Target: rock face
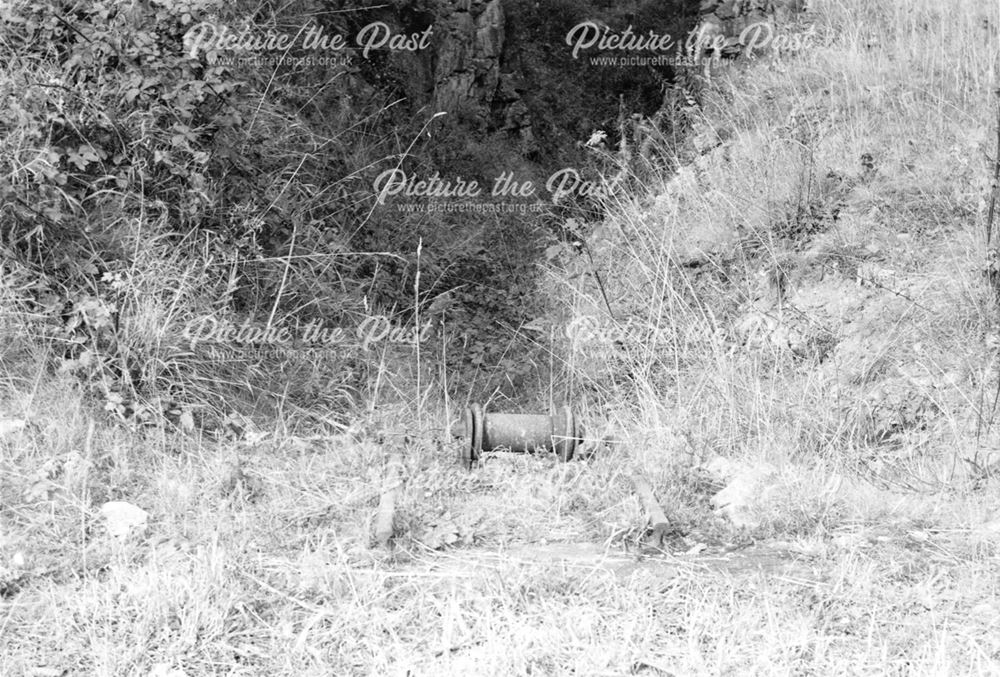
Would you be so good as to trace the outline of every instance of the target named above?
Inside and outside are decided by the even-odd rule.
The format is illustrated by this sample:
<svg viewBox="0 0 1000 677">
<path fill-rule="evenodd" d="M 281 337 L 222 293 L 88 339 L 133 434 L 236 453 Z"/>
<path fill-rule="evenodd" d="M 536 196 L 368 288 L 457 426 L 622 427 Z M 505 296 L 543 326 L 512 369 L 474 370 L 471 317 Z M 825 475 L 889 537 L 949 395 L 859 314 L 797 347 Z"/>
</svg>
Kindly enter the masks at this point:
<svg viewBox="0 0 1000 677">
<path fill-rule="evenodd" d="M 756 20 L 763 20 L 772 17 L 782 20 L 806 10 L 808 4 L 807 0 L 702 0 L 700 7 L 700 12 L 705 19 L 712 17 L 720 22 L 726 30 L 726 34 L 738 34 L 747 23 Z"/>
<path fill-rule="evenodd" d="M 434 26 L 430 49 L 419 52 L 398 52 L 389 55 L 389 70 L 395 73 L 414 111 L 425 108 L 435 113 L 444 112 L 474 134 L 504 130 L 529 141 L 533 138 L 531 117 L 521 97 L 521 88 L 515 75 L 502 73 L 502 64 L 507 43 L 507 16 L 502 0 L 440 0 L 422 3 L 417 0 L 400 1 L 391 13 L 381 15 L 380 19 L 404 32 L 411 32 L 405 18 L 408 14 L 420 15 L 423 23 Z"/>
<path fill-rule="evenodd" d="M 445 5 L 436 26 L 441 26 L 442 34 L 434 55 L 436 63 L 433 71 L 434 83 L 432 102 L 435 110 L 462 114 L 464 119 L 486 127 L 494 100 L 498 94 L 500 79 L 500 62 L 505 40 L 505 14 L 500 0 L 474 3 L 459 0 Z"/>
<path fill-rule="evenodd" d="M 784 23 L 807 9 L 808 0 L 702 0 L 700 7 L 701 21 L 697 30 L 704 39 L 710 39 L 719 36 L 726 40 L 723 55 L 733 57 L 745 52 L 743 42 L 749 37 L 745 31 L 754 24 L 765 24 L 773 28 L 775 23 Z M 765 38 L 760 34 L 759 39 Z"/>
<path fill-rule="evenodd" d="M 547 11 L 512 0 L 396 0 L 397 15 L 418 7 L 434 22 L 433 48 L 420 56 L 422 64 L 413 64 L 413 54 L 399 54 L 394 57 L 410 79 L 406 85 L 414 101 L 454 116 L 475 132 L 503 131 L 520 142 L 520 151 L 524 156 L 537 150 L 538 123 L 547 112 L 538 108 L 537 100 L 546 93 L 533 90 L 552 86 L 560 68 L 562 79 L 586 83 L 583 95 L 592 97 L 593 101 L 562 101 L 562 105 L 592 108 L 609 91 L 585 91 L 600 83 L 614 87 L 613 83 L 593 76 L 599 69 L 580 61 L 564 60 L 566 30 L 576 19 L 599 19 L 591 8 L 572 18 L 556 2 Z M 610 18 L 617 31 L 637 20 L 636 33 L 663 32 L 663 21 L 682 27 L 688 14 L 698 7 L 699 27 L 709 35 L 723 35 L 728 45 L 738 50 L 740 37 L 746 27 L 759 23 L 773 26 L 784 22 L 805 9 L 806 0 L 706 0 L 685 2 L 680 0 L 630 15 Z M 538 82 L 537 73 L 549 68 L 549 82 Z M 640 85 L 637 80 L 627 83 L 633 88 Z M 531 41 L 531 49 L 524 49 L 525 40 Z M 534 22 L 545 21 L 544 29 Z M 531 32 L 530 38 L 517 33 Z M 611 92 L 617 103 L 619 93 Z M 683 29 L 676 37 L 683 39 Z"/>
<path fill-rule="evenodd" d="M 587 0 L 552 0 L 551 4 L 524 0 L 397 0 L 354 17 L 354 31 L 373 19 L 387 24 L 393 31 L 408 35 L 432 27 L 430 48 L 417 52 L 387 51 L 378 62 L 360 73 L 368 86 L 383 90 L 386 83 L 403 93 L 413 114 L 447 112 L 447 120 L 480 139 L 487 135 L 502 135 L 507 149 L 527 158 L 549 159 L 593 133 L 596 128 L 612 125 L 623 97 L 629 110 L 651 116 L 662 103 L 662 82 L 671 78 L 670 67 L 623 68 L 591 63 L 590 57 L 602 54 L 599 48 L 590 49 L 585 57 L 574 55 L 566 42 L 568 31 L 582 21 L 595 21 L 619 31 L 632 26 L 637 33 L 669 33 L 681 40 L 697 17 L 697 0 L 641 0 L 630 10 Z M 609 49 L 605 53 L 620 56 L 627 52 Z"/>
<path fill-rule="evenodd" d="M 527 155 L 536 150 L 530 111 L 521 96 L 523 88 L 516 74 L 500 72 L 506 44 L 506 16 L 502 0 L 452 0 L 442 5 L 438 24 L 442 34 L 435 50 L 431 102 L 434 109 L 456 115 L 476 132 L 500 130 L 521 141 L 520 154 Z"/>
</svg>

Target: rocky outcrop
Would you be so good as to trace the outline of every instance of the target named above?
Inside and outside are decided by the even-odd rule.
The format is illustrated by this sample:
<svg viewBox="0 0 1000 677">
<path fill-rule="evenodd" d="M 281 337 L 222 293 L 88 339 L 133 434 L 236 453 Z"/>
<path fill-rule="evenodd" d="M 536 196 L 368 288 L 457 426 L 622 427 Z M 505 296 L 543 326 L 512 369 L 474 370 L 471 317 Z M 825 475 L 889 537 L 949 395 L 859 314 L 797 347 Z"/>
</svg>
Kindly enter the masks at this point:
<svg viewBox="0 0 1000 677">
<path fill-rule="evenodd" d="M 464 120 L 486 127 L 494 99 L 498 93 L 500 81 L 500 62 L 505 40 L 505 17 L 501 0 L 477 1 L 459 0 L 443 5 L 435 25 L 441 32 L 435 47 L 433 76 L 434 80 L 432 102 L 435 111 L 462 114 Z"/>
<path fill-rule="evenodd" d="M 589 1 L 553 3 L 549 6 L 528 0 L 395 0 L 391 7 L 381 8 L 379 18 L 405 34 L 433 25 L 431 48 L 418 53 L 392 53 L 389 64 L 392 79 L 404 92 L 412 111 L 449 113 L 448 119 L 479 138 L 499 133 L 514 144 L 509 149 L 525 158 L 566 162 L 566 149 L 614 120 L 623 99 L 630 111 L 651 116 L 662 102 L 662 83 L 674 76 L 669 67 L 619 67 L 590 62 L 593 56 L 636 56 L 632 51 L 592 48 L 584 55 L 575 55 L 566 45 L 568 31 L 582 22 L 597 22 L 623 32 L 629 26 L 639 33 L 671 33 L 680 41 L 694 23 L 698 0 L 642 0 L 630 10 Z"/>
<path fill-rule="evenodd" d="M 533 130 L 532 117 L 529 109 L 522 97 L 523 85 L 518 77 L 512 74 L 500 74 L 500 85 L 494 103 L 494 109 L 500 108 L 502 121 L 499 128 L 512 137 L 518 138 L 520 142 L 519 155 L 528 156 L 536 151 L 538 147 Z"/>
<path fill-rule="evenodd" d="M 403 2 L 394 10 L 393 23 L 403 25 L 401 18 L 408 11 L 415 11 L 419 3 L 425 19 L 433 23 L 433 36 L 430 49 L 418 54 L 408 52 L 391 55 L 392 67 L 414 110 L 426 107 L 431 113 L 445 112 L 461 126 L 477 134 L 502 130 L 520 141 L 522 155 L 534 151 L 534 132 L 529 108 L 523 99 L 524 85 L 516 74 L 502 72 L 502 64 L 507 43 L 507 17 L 502 0 L 440 0 L 428 3 Z"/>
<path fill-rule="evenodd" d="M 747 50 L 770 49 L 774 42 L 774 24 L 784 24 L 807 9 L 807 0 L 702 0 L 700 7 L 701 21 L 696 31 L 704 42 L 717 39 L 725 41 L 721 56 L 734 57 L 747 54 Z M 765 26 L 770 27 L 756 32 L 751 31 L 753 26 Z"/>
</svg>

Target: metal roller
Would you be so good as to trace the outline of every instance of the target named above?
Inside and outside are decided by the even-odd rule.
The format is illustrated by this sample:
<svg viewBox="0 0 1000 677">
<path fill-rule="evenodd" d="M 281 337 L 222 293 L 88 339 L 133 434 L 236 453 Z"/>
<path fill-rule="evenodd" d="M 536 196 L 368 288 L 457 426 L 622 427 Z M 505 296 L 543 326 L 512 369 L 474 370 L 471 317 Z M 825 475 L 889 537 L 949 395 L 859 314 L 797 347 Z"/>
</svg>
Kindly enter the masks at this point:
<svg viewBox="0 0 1000 677">
<path fill-rule="evenodd" d="M 463 419 L 464 430 L 461 460 L 469 468 L 480 458 L 482 452 L 500 450 L 523 453 L 531 453 L 539 451 L 555 451 L 564 462 L 570 460 L 582 441 L 582 430 L 569 406 L 563 406 L 551 415 L 489 413 L 478 402 L 466 409 Z"/>
</svg>

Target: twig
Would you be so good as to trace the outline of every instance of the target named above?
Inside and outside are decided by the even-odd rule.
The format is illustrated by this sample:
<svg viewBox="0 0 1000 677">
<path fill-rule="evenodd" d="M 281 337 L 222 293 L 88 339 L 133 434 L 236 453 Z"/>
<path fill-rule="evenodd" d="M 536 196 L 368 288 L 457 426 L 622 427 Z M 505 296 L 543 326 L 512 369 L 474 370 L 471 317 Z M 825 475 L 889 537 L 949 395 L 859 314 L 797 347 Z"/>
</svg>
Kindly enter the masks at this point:
<svg viewBox="0 0 1000 677">
<path fill-rule="evenodd" d="M 995 295 L 1000 291 L 997 285 L 996 258 L 990 248 L 992 235 L 992 225 L 994 220 L 998 189 L 1000 189 L 1000 102 L 997 104 L 997 140 L 996 153 L 994 159 L 994 169 L 990 200 L 986 224 L 986 241 L 987 259 L 989 263 L 987 274 Z M 982 399 L 984 387 L 980 387 L 980 405 L 977 415 L 977 427 L 976 434 L 977 452 L 983 425 Z M 999 379 L 994 397 L 993 404 L 985 431 L 988 435 L 995 414 L 1000 394 L 1000 381 Z M 1000 87 L 994 93 L 1000 98 Z"/>
<path fill-rule="evenodd" d="M 589 246 L 585 238 L 581 238 L 581 242 L 590 262 L 592 271 L 598 284 L 599 290 L 607 308 L 610 316 L 613 320 L 617 322 L 617 319 L 611 307 L 606 293 L 604 284 L 597 267 Z"/>
<path fill-rule="evenodd" d="M 631 481 L 647 515 L 652 528 L 650 539 L 651 544 L 658 547 L 662 545 L 671 529 L 670 521 L 657 501 L 650 485 L 646 479 L 635 470 L 631 476 Z"/>
<path fill-rule="evenodd" d="M 991 243 L 992 230 L 992 226 L 994 218 L 998 187 L 1000 187 L 1000 103 L 998 103 L 997 112 L 997 140 L 996 155 L 994 158 L 994 169 L 993 180 L 991 188 L 991 196 L 987 218 L 986 227 L 986 246 L 989 247 Z M 996 89 L 996 93 L 1000 98 L 1000 89 Z"/>
<path fill-rule="evenodd" d="M 402 476 L 403 463 L 401 451 L 393 451 L 389 457 L 383 481 L 383 488 L 376 516 L 375 541 L 381 547 L 388 547 L 393 534 L 393 524 L 395 512 L 395 507 L 399 491 L 403 483 Z"/>
<path fill-rule="evenodd" d="M 932 312 L 931 310 L 904 293 L 884 285 L 875 280 L 857 274 L 856 279 L 870 284 L 884 291 L 886 291 L 904 299 L 919 308 L 927 312 Z"/>
</svg>

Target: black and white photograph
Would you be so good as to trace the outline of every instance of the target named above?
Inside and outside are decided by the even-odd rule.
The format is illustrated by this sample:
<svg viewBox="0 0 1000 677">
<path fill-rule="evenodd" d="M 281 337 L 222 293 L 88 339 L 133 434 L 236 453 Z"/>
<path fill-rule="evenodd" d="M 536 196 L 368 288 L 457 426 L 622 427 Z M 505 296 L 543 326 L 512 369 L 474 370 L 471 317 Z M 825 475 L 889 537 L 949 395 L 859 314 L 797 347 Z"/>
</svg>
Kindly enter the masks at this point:
<svg viewBox="0 0 1000 677">
<path fill-rule="evenodd" d="M 768 677 L 1000 675 L 1000 0 L 0 0 L 0 677 Z"/>
</svg>

